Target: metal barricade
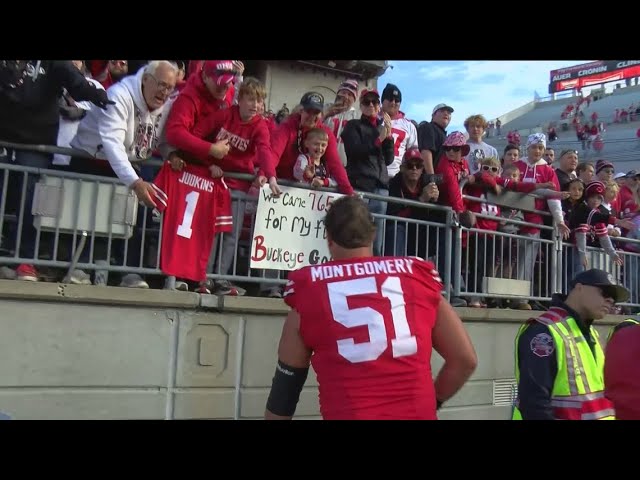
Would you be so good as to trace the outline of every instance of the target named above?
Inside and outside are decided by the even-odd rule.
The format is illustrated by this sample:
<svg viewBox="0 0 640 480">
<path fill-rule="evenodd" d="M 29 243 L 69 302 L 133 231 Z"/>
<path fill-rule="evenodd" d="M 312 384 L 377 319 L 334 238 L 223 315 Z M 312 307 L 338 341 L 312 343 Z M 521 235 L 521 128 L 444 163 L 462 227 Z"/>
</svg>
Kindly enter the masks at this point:
<svg viewBox="0 0 640 480">
<path fill-rule="evenodd" d="M 55 280 L 69 281 L 72 270 L 97 271 L 164 276 L 160 268 L 160 256 L 162 248 L 162 218 L 154 215 L 151 210 L 139 204 L 133 194 L 115 178 L 74 173 L 62 170 L 40 169 L 0 163 L 4 183 L 0 203 L 0 249 L 0 264 L 16 266 L 22 264 L 66 270 L 54 274 Z M 438 266 L 445 285 L 451 285 L 453 213 L 450 208 L 404 199 L 357 192 L 363 199 L 395 203 L 423 211 L 438 211 L 442 221 L 431 221 L 426 214 L 420 218 L 397 217 L 380 213 L 371 214 L 379 221 L 382 250 L 387 255 L 413 255 L 432 260 Z M 224 280 L 271 287 L 286 283 L 286 271 L 250 269 L 250 250 L 258 196 L 249 196 L 242 191 L 232 191 L 233 220 L 236 225 L 235 235 L 218 234 L 210 259 L 207 277 L 213 280 Z M 0 141 L 0 147 L 28 149 L 50 153 L 54 152 L 80 156 L 76 150 L 57 147 L 23 145 Z M 37 177 L 30 225 L 25 225 L 27 194 L 25 187 L 30 177 Z M 22 232 L 30 229 L 35 239 L 33 255 L 21 255 Z M 10 185 L 9 173 L 21 179 L 13 185 L 19 198 L 15 205 L 7 205 L 7 195 Z M 307 184 L 278 180 L 281 185 L 335 193 L 335 189 L 327 188 L 312 189 Z M 251 174 L 225 173 L 227 177 L 251 182 L 254 178 Z M 145 166 L 161 167 L 161 160 L 144 161 Z M 399 231 L 405 233 L 400 241 Z"/>
<path fill-rule="evenodd" d="M 626 302 L 618 305 L 626 308 L 630 314 L 640 308 L 640 241 L 623 237 L 612 237 L 616 252 L 622 261 L 622 265 L 617 265 L 602 248 L 587 247 L 586 256 L 589 268 L 597 268 L 607 271 L 619 283 L 627 288 L 630 292 L 630 299 Z M 566 291 L 572 277 L 584 270 L 577 248 L 573 245 L 564 243 L 562 247 L 564 252 L 563 256 L 566 260 L 562 266 L 562 279 L 563 291 Z"/>
<path fill-rule="evenodd" d="M 458 227 L 455 245 L 455 265 L 460 265 L 459 274 L 454 275 L 454 296 L 470 298 L 469 303 L 480 307 L 481 299 L 508 300 L 521 304 L 531 301 L 550 301 L 553 293 L 562 291 L 560 283 L 559 267 L 562 263 L 562 252 L 558 230 L 555 226 L 540 225 L 489 214 L 491 209 L 487 207 L 487 213 L 475 213 L 476 218 L 496 221 L 501 225 L 503 231 L 483 230 L 476 227 L 472 228 Z M 462 194 L 463 199 L 489 205 L 496 205 L 506 208 L 518 207 L 519 211 L 536 213 L 542 216 L 551 217 L 549 212 L 536 210 L 534 206 L 535 194 L 524 194 L 505 191 L 506 195 L 495 195 L 488 193 L 481 198 Z M 548 234 L 519 234 L 518 227 L 532 227 Z M 463 179 L 460 184 L 461 193 L 467 180 Z"/>
<path fill-rule="evenodd" d="M 72 269 L 164 276 L 160 268 L 162 241 L 162 220 L 147 208 L 138 204 L 134 195 L 116 179 L 61 171 L 0 164 L 2 179 L 0 201 L 0 265 L 30 264 L 39 267 L 51 267 L 66 270 L 63 280 L 68 282 Z M 476 217 L 502 221 L 507 225 L 534 227 L 551 233 L 550 239 L 459 226 L 451 208 L 404 199 L 358 192 L 365 199 L 410 207 L 422 213 L 415 218 L 377 213 L 371 214 L 378 222 L 382 254 L 419 256 L 433 261 L 442 276 L 447 297 L 485 298 L 548 301 L 554 292 L 566 292 L 569 279 L 577 272 L 573 246 L 561 242 L 556 228 L 482 214 Z M 286 271 L 250 269 L 250 257 L 258 196 L 239 191 L 231 191 L 235 235 L 218 234 L 210 259 L 207 277 L 213 280 L 225 280 L 269 288 L 286 283 Z M 640 253 L 619 250 L 624 265 L 615 267 L 598 249 L 590 249 L 592 267 L 600 266 L 615 275 L 633 294 L 625 306 L 640 307 Z M 57 147 L 20 145 L 0 141 L 1 147 L 78 155 L 77 151 Z M 32 217 L 33 255 L 20 255 L 26 223 Z M 38 177 L 30 216 L 25 214 L 29 176 Z M 281 185 L 334 193 L 336 189 L 326 188 L 311 189 L 307 184 L 278 180 Z M 246 174 L 226 173 L 227 177 L 251 182 L 255 177 Z M 488 196 L 474 201 L 501 205 L 500 198 Z M 615 244 L 640 245 L 640 241 L 616 237 Z M 143 162 L 156 168 L 163 164 L 159 159 Z M 16 201 L 11 206 L 7 196 L 10 188 Z M 530 210 L 543 215 L 550 213 Z"/>
</svg>

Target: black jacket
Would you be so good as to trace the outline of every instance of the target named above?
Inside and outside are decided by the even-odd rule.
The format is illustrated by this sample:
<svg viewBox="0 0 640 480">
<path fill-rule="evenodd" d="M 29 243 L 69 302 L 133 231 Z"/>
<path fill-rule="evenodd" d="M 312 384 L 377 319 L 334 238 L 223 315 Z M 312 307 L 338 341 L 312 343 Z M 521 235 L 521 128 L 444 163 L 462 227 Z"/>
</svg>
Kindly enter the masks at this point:
<svg viewBox="0 0 640 480">
<path fill-rule="evenodd" d="M 22 77 L 22 82 L 14 87 L 15 82 L 6 81 L 11 77 L 4 72 L 0 72 L 0 140 L 21 143 L 56 145 L 57 141 L 59 120 L 59 101 L 64 87 L 75 101 L 93 101 L 100 97 L 95 88 L 70 61 L 52 60 L 28 60 L 17 76 Z M 7 68 L 0 65 L 0 70 Z"/>
<path fill-rule="evenodd" d="M 398 213 L 408 210 L 408 218 L 425 219 L 428 217 L 427 213 L 429 209 L 416 207 L 408 207 L 405 205 L 393 202 L 389 202 L 387 205 L 387 215 L 398 216 Z M 413 198 L 407 197 L 403 188 L 403 181 L 402 172 L 399 172 L 390 180 L 388 185 L 390 197 L 403 198 L 411 200 L 415 200 Z M 417 188 L 418 198 L 420 195 L 424 187 L 428 185 L 431 181 L 432 175 L 423 172 L 421 176 L 418 180 Z"/>
<path fill-rule="evenodd" d="M 568 190 L 568 186 L 571 180 L 572 179 L 570 175 L 560 169 L 561 168 L 556 168 L 555 171 L 560 186 L 560 190 L 562 191 L 566 191 Z"/>
<path fill-rule="evenodd" d="M 406 222 L 406 240 L 407 254 L 426 258 L 436 254 L 437 241 L 438 237 L 437 233 L 432 226 L 430 234 L 426 225 L 419 225 L 414 222 Z M 428 208 L 412 207 L 390 201 L 387 204 L 387 215 L 427 221 L 434 221 L 439 213 Z M 412 198 L 408 191 L 403 189 L 402 172 L 398 172 L 389 182 L 389 197 L 401 198 L 419 201 L 418 198 Z M 395 243 L 395 223 L 387 220 L 386 235 L 387 248 L 393 247 Z M 417 197 L 422 193 L 422 189 L 432 181 L 432 174 L 423 173 L 418 180 Z M 387 255 L 395 255 L 389 249 Z"/>
<path fill-rule="evenodd" d="M 347 158 L 346 170 L 351 184 L 355 189 L 367 192 L 372 192 L 377 188 L 388 188 L 389 179 L 386 167 L 394 161 L 393 138 L 387 138 L 378 145 L 376 141 L 379 136 L 378 128 L 372 124 L 369 118 L 363 115 L 360 119 L 349 120 L 341 134 Z"/>
<path fill-rule="evenodd" d="M 439 159 L 443 152 L 442 147 L 448 133 L 439 125 L 432 122 L 423 121 L 419 125 L 417 131 L 418 143 L 420 151 L 430 150 L 432 154 L 432 159 L 434 170 L 437 165 Z"/>
</svg>

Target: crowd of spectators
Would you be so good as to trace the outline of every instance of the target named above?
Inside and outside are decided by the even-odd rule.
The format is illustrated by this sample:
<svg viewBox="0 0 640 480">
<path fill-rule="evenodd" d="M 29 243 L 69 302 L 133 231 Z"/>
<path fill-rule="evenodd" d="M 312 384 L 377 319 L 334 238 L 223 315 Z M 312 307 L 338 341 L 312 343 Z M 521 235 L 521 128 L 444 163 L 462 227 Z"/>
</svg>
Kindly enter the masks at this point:
<svg viewBox="0 0 640 480">
<path fill-rule="evenodd" d="M 540 248 L 540 238 L 550 238 L 552 232 L 538 227 L 554 225 L 561 236 L 573 246 L 564 265 L 573 274 L 594 264 L 590 247 L 596 247 L 623 271 L 623 282 L 638 282 L 640 269 L 637 257 L 621 255 L 620 251 L 635 252 L 636 245 L 618 241 L 623 237 L 638 238 L 640 173 L 617 172 L 611 162 L 580 163 L 578 150 L 554 151 L 550 140 L 558 135 L 532 134 L 523 141 L 517 131 L 507 132 L 509 144 L 500 153 L 486 141 L 501 134 L 501 123 L 475 113 L 464 120 L 464 131 L 447 131 L 456 109 L 445 103 L 434 105 L 430 119 L 417 122 L 400 111 L 404 99 L 398 85 L 388 84 L 381 90 L 362 88 L 354 78 L 336 84 L 336 97 L 327 101 L 322 94 L 311 90 L 276 112 L 265 110 L 267 91 L 262 81 L 244 74 L 244 64 L 238 60 L 151 61 L 130 72 L 127 60 L 89 61 L 0 61 L 0 141 L 70 147 L 87 155 L 71 156 L 0 147 L 0 162 L 115 178 L 134 193 L 148 209 L 139 209 L 138 223 L 156 224 L 160 215 L 164 215 L 162 238 L 148 234 L 143 249 L 138 228 L 127 246 L 115 239 L 108 249 L 106 239 L 97 237 L 79 263 L 96 265 L 93 269 L 75 269 L 69 278 L 70 283 L 105 285 L 107 277 L 99 266 L 113 264 L 154 268 L 155 248 L 160 250 L 160 271 L 175 280 L 164 287 L 223 295 L 245 295 L 246 289 L 225 277 L 237 276 L 240 248 L 256 190 L 267 184 L 274 196 L 282 194 L 278 180 L 294 181 L 312 188 L 336 187 L 340 193 L 367 192 L 370 213 L 435 223 L 438 231 L 417 222 L 389 221 L 377 216 L 376 255 L 416 255 L 433 258 L 443 270 L 445 234 L 459 221 L 464 227 L 481 230 L 482 235 L 452 236 L 469 260 L 461 267 L 467 279 L 462 288 L 480 293 L 483 276 L 504 276 L 542 285 L 531 296 L 551 296 L 546 283 L 535 280 L 536 264 L 549 261 Z M 1 256 L 17 256 L 24 261 L 14 270 L 5 265 L 0 270 L 0 277 L 39 282 L 47 277 L 38 259 L 69 261 L 75 246 L 67 237 L 53 253 L 54 238 L 34 229 L 31 200 L 38 175 L 29 175 L 24 203 L 18 173 L 5 170 L 7 194 L 5 214 L 17 214 L 22 204 L 22 223 L 4 221 Z M 501 207 L 495 199 L 504 189 L 535 194 L 535 212 Z M 590 148 L 600 134 L 597 118 L 581 133 L 580 105 L 571 109 L 583 147 Z M 114 284 L 131 288 L 149 288 L 148 279 L 133 268 L 121 274 Z M 282 272 L 266 270 L 259 294 L 278 298 L 282 292 L 273 282 Z M 486 307 L 480 296 L 452 299 L 455 306 Z M 453 223 L 446 223 L 446 213 L 429 205 L 447 206 L 454 211 Z M 394 203 L 394 197 L 422 202 L 425 208 Z M 165 161 L 163 167 L 146 168 L 145 162 L 155 156 Z M 228 177 L 228 172 L 252 174 L 253 182 Z M 532 309 L 530 301 L 511 302 L 515 308 Z M 518 234 L 515 244 L 500 233 Z M 474 252 L 502 252 L 479 258 Z M 217 273 L 216 281 L 207 280 L 207 273 Z M 528 226 L 513 224 L 513 219 L 527 222 Z"/>
</svg>

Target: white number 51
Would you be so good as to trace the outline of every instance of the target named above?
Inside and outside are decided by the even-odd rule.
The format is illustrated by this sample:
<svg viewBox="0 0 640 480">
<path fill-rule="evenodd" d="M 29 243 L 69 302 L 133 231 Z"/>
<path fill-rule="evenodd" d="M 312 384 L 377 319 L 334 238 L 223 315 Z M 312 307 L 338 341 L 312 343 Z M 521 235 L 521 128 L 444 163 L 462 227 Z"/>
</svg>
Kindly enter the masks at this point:
<svg viewBox="0 0 640 480">
<path fill-rule="evenodd" d="M 365 294 L 379 294 L 390 301 L 392 319 L 395 332 L 395 338 L 391 340 L 392 353 L 394 358 L 415 354 L 417 350 L 417 344 L 416 337 L 412 335 L 407 321 L 403 291 L 399 277 L 388 277 L 381 287 L 381 292 L 378 292 L 375 276 L 331 283 L 327 285 L 330 303 L 334 320 L 348 328 L 367 325 L 369 333 L 370 341 L 356 344 L 353 338 L 342 339 L 337 341 L 338 351 L 341 356 L 353 363 L 377 360 L 388 347 L 388 339 L 383 314 L 370 307 L 364 307 L 349 309 L 347 300 L 349 296 Z"/>
</svg>

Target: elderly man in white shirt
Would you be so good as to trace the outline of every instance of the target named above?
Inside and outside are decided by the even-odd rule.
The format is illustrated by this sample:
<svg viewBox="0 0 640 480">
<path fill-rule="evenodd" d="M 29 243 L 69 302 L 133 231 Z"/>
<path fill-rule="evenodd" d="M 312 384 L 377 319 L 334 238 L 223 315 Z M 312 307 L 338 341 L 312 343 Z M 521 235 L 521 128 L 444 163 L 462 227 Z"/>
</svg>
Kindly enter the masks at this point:
<svg viewBox="0 0 640 480">
<path fill-rule="evenodd" d="M 154 60 L 139 70 L 136 75 L 127 77 L 107 89 L 108 98 L 115 103 L 105 110 L 92 108 L 79 124 L 77 133 L 70 143 L 70 147 L 87 152 L 96 159 L 90 160 L 78 157 L 72 157 L 69 167 L 71 171 L 109 177 L 116 177 L 124 184 L 133 190 L 140 201 L 150 208 L 156 207 L 153 197 L 154 191 L 149 183 L 142 179 L 133 164 L 150 158 L 155 149 L 159 149 L 163 158 L 168 158 L 168 146 L 164 140 L 164 127 L 170 107 L 170 97 L 176 86 L 178 67 L 172 62 L 165 60 Z M 148 284 L 138 274 L 128 274 L 123 277 L 121 286 L 136 288 L 149 288 Z M 99 285 L 106 284 L 106 273 L 97 269 L 94 284 Z M 108 262 L 108 260 L 99 260 L 95 263 Z"/>
<path fill-rule="evenodd" d="M 149 184 L 141 179 L 132 164 L 149 158 L 155 149 L 165 150 L 169 146 L 160 142 L 169 109 L 168 100 L 175 88 L 178 69 L 174 63 L 164 60 L 154 60 L 138 71 L 136 75 L 127 77 L 107 90 L 107 95 L 115 104 L 104 110 L 91 108 L 78 127 L 78 132 L 70 144 L 74 148 L 85 151 L 100 160 L 105 160 L 101 165 L 98 161 L 89 166 L 86 160 L 73 158 L 70 165 L 71 170 L 107 176 L 117 176 L 121 182 L 133 189 L 141 202 L 150 207 L 156 207 L 152 197 L 153 190 Z"/>
</svg>

